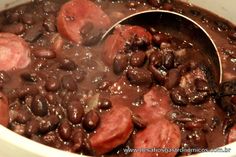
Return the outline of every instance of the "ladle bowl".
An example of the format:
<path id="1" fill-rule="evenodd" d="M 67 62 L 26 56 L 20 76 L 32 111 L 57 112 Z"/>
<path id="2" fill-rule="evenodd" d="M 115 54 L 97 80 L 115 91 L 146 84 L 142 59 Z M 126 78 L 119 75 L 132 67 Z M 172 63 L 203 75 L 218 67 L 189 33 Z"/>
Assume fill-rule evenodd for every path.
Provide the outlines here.
<path id="1" fill-rule="evenodd" d="M 200 45 L 202 51 L 207 55 L 208 59 L 208 61 L 213 68 L 209 68 L 212 70 L 211 72 L 214 78 L 213 78 L 216 83 L 221 83 L 222 79 L 222 68 L 220 56 L 216 46 L 213 40 L 209 34 L 196 22 L 188 17 L 178 13 L 170 11 L 162 10 L 147 10 L 149 11 L 144 11 L 136 13 L 124 18 L 116 23 L 108 29 L 102 37 L 102 41 L 104 41 L 114 30 L 117 26 L 122 25 L 136 25 L 145 27 L 149 26 L 157 28 L 164 32 L 167 30 L 184 37 L 184 39 L 188 39 L 188 41 L 192 41 L 192 43 Z M 216 69 L 214 70 L 211 69 Z"/>

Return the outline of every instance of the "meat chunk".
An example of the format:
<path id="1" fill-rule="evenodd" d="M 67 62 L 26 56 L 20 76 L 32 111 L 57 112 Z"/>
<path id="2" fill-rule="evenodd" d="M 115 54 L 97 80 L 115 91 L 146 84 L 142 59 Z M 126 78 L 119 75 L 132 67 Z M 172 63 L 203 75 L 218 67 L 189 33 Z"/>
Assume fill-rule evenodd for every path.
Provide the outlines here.
<path id="1" fill-rule="evenodd" d="M 16 35 L 9 33 L 0 33 L 0 70 L 9 71 L 7 70 L 12 70 L 13 68 L 17 69 L 21 69 L 26 67 L 30 62 L 30 55 L 29 57 L 30 50 L 26 42 L 21 38 Z"/>
<path id="2" fill-rule="evenodd" d="M 168 91 L 164 88 L 160 86 L 155 86 L 157 87 L 153 87 L 149 92 L 144 95 L 144 105 L 137 109 L 137 114 L 144 118 L 146 121 L 151 123 L 154 120 L 158 119 L 159 117 L 163 117 L 169 112 L 172 110 L 170 97 L 169 96 Z"/>
<path id="3" fill-rule="evenodd" d="M 112 35 L 108 36 L 104 43 L 103 59 L 106 64 L 110 65 L 113 63 L 113 59 L 114 59 L 117 53 L 122 53 L 120 52 L 124 51 L 126 44 L 132 40 L 134 38 L 143 40 L 145 42 L 150 43 L 152 39 L 152 35 L 144 28 L 139 26 L 121 25 L 120 25 L 116 27 Z"/>
<path id="4" fill-rule="evenodd" d="M 131 118 L 131 114 L 130 110 L 126 107 L 118 106 L 111 108 L 111 111 L 107 112 L 101 117 L 101 121 L 99 126 L 96 131 L 91 137 L 90 140 L 92 148 L 94 149 L 97 155 L 101 155 L 110 151 L 116 147 L 120 145 L 125 143 L 128 139 L 133 130 L 133 124 Z"/>
<path id="5" fill-rule="evenodd" d="M 172 109 L 171 105 L 171 101 L 167 90 L 162 87 L 158 86 L 152 88 L 149 92 L 144 95 L 144 105 L 139 108 L 136 112 L 140 117 L 148 123 L 146 128 L 143 130 L 138 132 L 134 138 L 134 148 L 138 149 L 138 151 L 133 153 L 133 157 L 152 157 L 156 156 L 161 157 L 174 157 L 177 152 L 169 151 L 171 152 L 164 152 L 160 149 L 169 148 L 179 148 L 181 140 L 181 135 L 179 127 L 175 124 L 170 121 L 166 118 L 167 113 L 171 111 Z M 141 152 L 140 148 L 147 148 L 145 152 Z M 151 148 L 156 148 L 159 152 L 152 151 Z"/>
<path id="6" fill-rule="evenodd" d="M 79 44 L 81 43 L 81 28 L 85 26 L 87 22 L 88 23 L 92 23 L 93 27 L 97 29 L 96 30 L 100 31 L 101 29 L 105 29 L 109 27 L 110 23 L 111 23 L 109 17 L 97 6 L 92 2 L 89 0 L 71 0 L 63 5 L 59 12 L 57 19 L 57 27 L 60 34 L 67 39 Z"/>
<path id="7" fill-rule="evenodd" d="M 134 148 L 138 149 L 143 148 L 147 148 L 147 150 L 143 152 L 136 152 L 131 155 L 134 157 L 173 157 L 178 153 L 175 151 L 164 152 L 165 147 L 166 148 L 171 149 L 176 149 L 176 150 L 180 147 L 181 139 L 181 135 L 178 126 L 172 123 L 168 120 L 164 118 L 160 118 L 158 119 L 157 119 L 146 127 L 144 130 L 137 133 L 134 140 Z M 152 147 L 157 149 L 156 153 L 155 150 L 152 151 L 151 150 Z M 151 151 L 152 152 L 149 152 L 147 151 Z"/>

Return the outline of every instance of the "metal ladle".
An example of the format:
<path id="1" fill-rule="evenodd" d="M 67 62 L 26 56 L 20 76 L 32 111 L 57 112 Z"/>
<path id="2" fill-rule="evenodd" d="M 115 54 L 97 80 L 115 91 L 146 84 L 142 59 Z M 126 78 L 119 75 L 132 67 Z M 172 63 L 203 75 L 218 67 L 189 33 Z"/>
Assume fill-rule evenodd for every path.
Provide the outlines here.
<path id="1" fill-rule="evenodd" d="M 183 35 L 189 39 L 189 41 L 193 41 L 193 43 L 197 43 L 196 42 L 200 44 L 202 49 L 207 56 L 209 61 L 212 65 L 216 71 L 214 74 L 213 78 L 216 83 L 221 83 L 222 79 L 222 69 L 221 60 L 216 46 L 214 42 L 208 33 L 197 23 L 191 19 L 190 18 L 178 13 L 170 11 L 162 10 L 147 10 L 149 11 L 144 11 L 136 13 L 124 18 L 116 23 L 107 31 L 105 33 L 102 37 L 102 41 L 104 41 L 107 37 L 107 36 L 111 34 L 118 25 L 124 25 L 128 24 L 129 25 L 148 26 L 152 26 L 156 27 L 157 26 L 163 30 L 167 29 L 179 33 Z"/>

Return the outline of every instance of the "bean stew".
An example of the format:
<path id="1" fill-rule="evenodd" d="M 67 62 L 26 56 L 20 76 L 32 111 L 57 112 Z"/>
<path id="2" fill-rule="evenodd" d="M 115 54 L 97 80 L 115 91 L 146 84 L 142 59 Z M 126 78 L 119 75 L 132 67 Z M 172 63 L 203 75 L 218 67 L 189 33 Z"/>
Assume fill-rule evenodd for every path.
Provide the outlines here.
<path id="1" fill-rule="evenodd" d="M 190 149 L 213 149 L 227 144 L 236 141 L 236 71 L 236 27 L 229 22 L 203 9 L 175 0 L 35 0 L 30 3 L 22 5 L 0 13 L 0 124 L 21 135 L 38 142 L 58 149 L 80 154 L 94 156 L 114 156 L 151 157 L 155 156 L 164 157 L 172 157 L 184 155 L 189 155 L 200 152 L 186 151 Z M 187 16 L 199 23 L 212 37 L 219 51 L 223 70 L 222 82 L 219 81 L 214 64 L 205 54 L 201 43 L 194 41 L 195 37 L 191 34 L 187 37 L 183 32 L 187 30 L 181 25 L 177 33 L 170 29 L 156 26 L 120 25 L 102 42 L 101 37 L 110 26 L 121 19 L 134 13 L 151 9 L 160 9 L 174 11 Z M 151 149 L 158 149 L 158 151 L 147 152 Z M 163 149 L 173 149 L 167 152 Z"/>

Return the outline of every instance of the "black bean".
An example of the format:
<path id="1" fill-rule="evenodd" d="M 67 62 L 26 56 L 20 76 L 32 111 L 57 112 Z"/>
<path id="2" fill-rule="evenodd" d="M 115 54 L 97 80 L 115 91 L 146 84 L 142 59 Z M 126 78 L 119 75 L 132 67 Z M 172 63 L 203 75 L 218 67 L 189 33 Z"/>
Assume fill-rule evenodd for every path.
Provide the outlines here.
<path id="1" fill-rule="evenodd" d="M 230 32 L 228 36 L 229 36 L 230 39 L 236 41 L 236 32 L 234 31 L 235 32 Z"/>
<path id="2" fill-rule="evenodd" d="M 42 136 L 42 140 L 43 144 L 53 147 L 56 147 L 59 143 L 58 138 L 55 132 L 54 131 L 50 131 L 52 132 L 49 132 L 46 134 Z"/>
<path id="3" fill-rule="evenodd" d="M 200 11 L 191 9 L 190 12 L 193 16 L 200 16 L 201 12 L 200 14 Z"/>
<path id="4" fill-rule="evenodd" d="M 146 51 L 148 47 L 149 44 L 150 46 L 150 42 L 147 38 L 143 37 L 139 37 L 135 36 L 134 37 L 131 41 L 131 49 L 135 50 L 134 51 L 138 49 L 139 50 L 141 50 Z"/>
<path id="5" fill-rule="evenodd" d="M 30 28 L 25 31 L 24 39 L 29 42 L 34 42 L 36 40 L 42 35 L 44 30 L 43 31 L 43 27 L 41 23 L 37 24 L 36 24 Z"/>
<path id="6" fill-rule="evenodd" d="M 97 88 L 100 90 L 106 90 L 111 86 L 111 82 L 109 81 L 103 81 L 99 83 Z"/>
<path id="7" fill-rule="evenodd" d="M 39 121 L 35 120 L 30 120 L 32 121 L 28 121 L 26 125 L 26 130 L 25 131 L 26 135 L 30 137 L 31 136 L 34 134 L 37 134 L 39 130 L 40 124 L 39 126 Z"/>
<path id="8" fill-rule="evenodd" d="M 166 72 L 160 69 L 161 68 L 157 68 L 153 65 L 150 65 L 148 68 L 151 73 L 152 73 L 153 77 L 155 80 L 156 81 L 160 84 L 163 84 L 165 80 L 166 76 Z"/>
<path id="9" fill-rule="evenodd" d="M 235 121 L 230 118 L 228 118 L 228 117 L 224 119 L 223 124 L 223 132 L 222 132 L 224 135 L 228 133 L 230 131 L 230 127 L 231 128 L 234 126 L 235 122 Z"/>
<path id="10" fill-rule="evenodd" d="M 129 8 L 134 8 L 138 7 L 139 3 L 138 1 L 132 0 L 128 0 L 130 1 L 126 2 L 126 6 Z"/>
<path id="11" fill-rule="evenodd" d="M 186 93 L 184 89 L 180 87 L 179 87 L 172 89 L 170 95 L 171 98 L 175 105 L 182 106 L 186 106 L 188 102 L 188 99 Z"/>
<path id="12" fill-rule="evenodd" d="M 194 104 L 199 104 L 203 103 L 207 100 L 208 96 L 208 93 L 206 92 L 196 92 L 192 93 L 189 97 L 189 101 Z"/>
<path id="13" fill-rule="evenodd" d="M 0 71 L 0 82 L 6 83 L 7 82 L 11 80 L 10 76 L 6 73 L 8 72 L 2 71 Z"/>
<path id="14" fill-rule="evenodd" d="M 17 91 L 19 98 L 23 98 L 23 97 L 31 95 L 32 96 L 37 95 L 39 92 L 38 87 L 36 86 L 25 85 L 21 87 L 22 88 L 17 89 Z"/>
<path id="15" fill-rule="evenodd" d="M 96 30 L 98 31 L 93 31 L 88 34 L 84 35 L 83 38 L 82 42 L 84 46 L 90 46 L 94 45 L 99 42 L 102 36 L 102 31 Z"/>
<path id="16" fill-rule="evenodd" d="M 180 73 L 178 69 L 172 69 L 168 72 L 167 77 L 165 81 L 165 85 L 164 86 L 168 89 L 170 89 L 178 85 L 180 81 L 180 77 L 181 77 Z"/>
<path id="17" fill-rule="evenodd" d="M 48 91 L 57 91 L 60 87 L 60 83 L 58 79 L 51 77 L 47 79 L 45 85 L 45 89 Z"/>
<path id="18" fill-rule="evenodd" d="M 62 121 L 58 129 L 58 132 L 60 136 L 63 140 L 69 140 L 72 134 L 72 127 L 70 123 L 66 120 L 65 120 L 63 121 Z"/>
<path id="19" fill-rule="evenodd" d="M 210 21 L 209 17 L 208 17 L 204 15 L 201 17 L 202 24 L 203 23 L 208 23 Z"/>
<path id="20" fill-rule="evenodd" d="M 219 101 L 219 104 L 222 109 L 226 112 L 228 116 L 234 115 L 236 111 L 235 112 L 235 107 L 233 105 L 231 101 L 231 97 L 227 96 L 223 97 L 221 97 Z"/>
<path id="21" fill-rule="evenodd" d="M 170 49 L 171 48 L 171 44 L 170 43 L 162 42 L 160 45 L 160 49 L 166 51 Z"/>
<path id="22" fill-rule="evenodd" d="M 56 57 L 56 53 L 54 51 L 47 49 L 39 49 L 35 51 L 33 51 L 34 56 L 38 58 L 41 58 L 52 59 Z"/>
<path id="23" fill-rule="evenodd" d="M 12 124 L 10 128 L 11 128 L 11 130 L 20 135 L 24 135 L 25 133 L 25 125 L 19 124 Z"/>
<path id="24" fill-rule="evenodd" d="M 42 133 L 46 133 L 55 129 L 56 129 L 59 123 L 59 119 L 58 116 L 54 115 L 50 115 L 48 116 L 47 116 L 43 118 L 42 119 L 40 122 L 40 126 L 39 131 Z"/>
<path id="25" fill-rule="evenodd" d="M 86 22 L 82 28 L 80 29 L 80 33 L 82 36 L 86 36 L 88 34 L 93 30 L 94 26 L 92 22 Z"/>
<path id="26" fill-rule="evenodd" d="M 15 24 L 4 25 L 1 29 L 2 32 L 6 32 L 11 33 L 18 35 L 23 33 L 25 29 L 24 25 L 21 23 L 13 23 Z"/>
<path id="27" fill-rule="evenodd" d="M 230 80 L 232 81 L 227 81 L 222 83 L 220 86 L 220 91 L 221 95 L 225 95 L 223 96 L 230 95 L 236 95 L 236 80 Z"/>
<path id="28" fill-rule="evenodd" d="M 184 126 L 185 128 L 186 129 L 191 130 L 200 129 L 198 128 L 203 128 L 204 124 L 204 123 L 192 121 L 193 122 L 186 122 Z"/>
<path id="29" fill-rule="evenodd" d="M 81 130 L 77 130 L 73 133 L 72 140 L 73 144 L 74 144 L 72 148 L 73 152 L 76 152 L 81 151 L 82 146 L 83 144 L 83 140 L 84 136 L 82 131 Z"/>
<path id="30" fill-rule="evenodd" d="M 137 53 L 133 53 L 131 56 L 130 61 L 130 65 L 136 67 L 141 67 L 145 64 L 146 58 L 147 58 L 145 53 L 143 52 L 135 52 Z"/>
<path id="31" fill-rule="evenodd" d="M 163 64 L 166 69 L 170 69 L 174 67 L 174 63 L 175 59 L 174 53 L 171 51 L 167 53 L 166 53 L 163 58 Z"/>
<path id="32" fill-rule="evenodd" d="M 151 72 L 145 69 L 135 68 L 131 68 L 133 69 L 128 69 L 127 73 L 127 77 L 131 84 L 138 85 L 151 85 L 152 81 L 152 76 Z"/>
<path id="33" fill-rule="evenodd" d="M 60 98 L 55 94 L 53 93 L 48 92 L 45 96 L 46 99 L 49 104 L 56 105 L 58 102 Z"/>
<path id="34" fill-rule="evenodd" d="M 153 41 L 156 45 L 160 46 L 160 44 L 164 42 L 167 43 L 170 41 L 170 36 L 169 38 L 166 34 L 162 33 L 157 33 L 159 34 L 154 34 L 153 37 Z"/>
<path id="35" fill-rule="evenodd" d="M 148 0 L 148 2 L 151 6 L 158 7 L 161 5 L 161 0 Z"/>
<path id="36" fill-rule="evenodd" d="M 22 80 L 29 82 L 37 82 L 38 78 L 37 74 L 35 73 L 23 72 L 25 73 L 23 73 L 20 75 Z"/>
<path id="37" fill-rule="evenodd" d="M 18 109 L 16 116 L 15 121 L 19 123 L 24 124 L 28 121 L 30 120 L 31 116 L 30 112 L 25 109 L 20 109 L 19 111 Z"/>
<path id="38" fill-rule="evenodd" d="M 50 1 L 45 1 L 43 8 L 43 10 L 47 13 L 53 13 L 57 11 L 59 9 L 57 3 Z"/>
<path id="39" fill-rule="evenodd" d="M 78 70 L 80 71 L 77 71 L 73 74 L 75 79 L 77 82 L 81 82 L 85 79 L 86 73 L 86 72 L 82 70 Z"/>
<path id="40" fill-rule="evenodd" d="M 62 99 L 62 106 L 65 107 L 69 104 L 68 103 L 72 100 L 72 92 L 69 91 L 65 89 L 66 90 L 62 90 L 60 94 L 60 96 Z"/>
<path id="41" fill-rule="evenodd" d="M 80 123 L 84 114 L 84 109 L 82 105 L 79 101 L 73 101 L 69 103 L 67 107 L 67 112 L 68 118 L 73 124 L 77 124 Z"/>
<path id="42" fill-rule="evenodd" d="M 50 41 L 52 44 L 51 45 L 51 49 L 56 52 L 60 52 L 63 48 L 63 46 L 65 43 L 64 39 L 61 37 L 59 33 L 54 33 L 56 34 L 53 34 Z"/>
<path id="43" fill-rule="evenodd" d="M 87 131 L 91 131 L 95 130 L 98 125 L 100 121 L 100 117 L 98 113 L 94 110 L 92 110 L 87 113 L 86 114 L 83 120 L 83 126 Z"/>
<path id="44" fill-rule="evenodd" d="M 62 82 L 62 86 L 66 89 L 70 91 L 74 91 L 77 90 L 77 85 L 72 75 L 66 75 L 62 77 L 61 82 Z"/>
<path id="45" fill-rule="evenodd" d="M 112 107 L 112 103 L 109 99 L 105 98 L 100 98 L 98 102 L 98 108 L 101 109 L 106 110 L 111 108 Z"/>
<path id="46" fill-rule="evenodd" d="M 205 148 L 207 147 L 207 143 L 205 134 L 199 131 L 194 131 L 194 132 L 190 134 L 187 138 L 190 142 L 191 143 L 191 147 L 198 148 Z"/>
<path id="47" fill-rule="evenodd" d="M 225 31 L 229 30 L 229 26 L 226 22 L 220 21 L 215 21 L 214 23 L 219 31 Z"/>
<path id="48" fill-rule="evenodd" d="M 160 52 L 152 52 L 149 57 L 149 64 L 155 66 L 157 68 L 161 66 L 162 64 L 162 59 L 163 61 L 162 57 L 163 58 Z"/>
<path id="49" fill-rule="evenodd" d="M 60 63 L 59 68 L 66 71 L 72 71 L 76 69 L 76 65 L 74 61 L 70 59 L 66 58 L 64 58 L 60 60 L 59 63 Z"/>
<path id="50" fill-rule="evenodd" d="M 37 116 L 42 116 L 40 117 L 47 115 L 48 113 L 48 104 L 46 100 L 43 96 L 38 95 L 36 96 L 35 96 L 32 102 L 31 106 L 31 110 L 33 114 Z"/>
<path id="51" fill-rule="evenodd" d="M 44 21 L 43 25 L 48 32 L 55 32 L 56 31 L 56 27 L 55 23 L 56 21 L 56 17 L 55 16 L 50 14 L 50 15 L 47 16 L 45 21 Z"/>
<path id="52" fill-rule="evenodd" d="M 211 122 L 210 127 L 212 130 L 216 128 L 217 126 L 221 124 L 221 121 L 219 117 L 215 116 L 211 118 Z"/>
<path id="53" fill-rule="evenodd" d="M 12 23 L 17 22 L 19 21 L 20 13 L 16 10 L 12 11 L 7 11 L 5 14 L 6 18 L 8 23 Z"/>
<path id="54" fill-rule="evenodd" d="M 151 34 L 157 34 L 158 33 L 157 29 L 153 27 L 149 27 L 148 29 Z"/>
<path id="55" fill-rule="evenodd" d="M 90 156 L 95 156 L 94 151 L 92 148 L 91 144 L 88 138 L 84 138 L 83 143 L 83 148 L 82 146 L 83 154 Z"/>
<path id="56" fill-rule="evenodd" d="M 29 13 L 24 13 L 21 18 L 22 18 L 22 22 L 26 24 L 30 25 L 34 24 L 34 21 L 33 14 Z"/>
<path id="57" fill-rule="evenodd" d="M 139 115 L 132 115 L 132 120 L 136 128 L 137 126 L 137 129 L 142 129 L 146 128 L 147 124 L 147 122 L 142 119 Z"/>
<path id="58" fill-rule="evenodd" d="M 113 64 L 113 69 L 114 73 L 118 75 L 119 74 L 123 72 L 126 68 L 128 65 L 128 57 L 126 55 L 122 54 L 118 54 L 114 59 Z"/>
<path id="59" fill-rule="evenodd" d="M 62 107 L 58 105 L 54 106 L 50 106 L 49 110 L 50 114 L 53 114 L 57 116 L 61 119 L 65 117 L 65 113 L 63 107 Z"/>
<path id="60" fill-rule="evenodd" d="M 206 81 L 202 79 L 197 78 L 197 79 L 194 80 L 194 84 L 196 88 L 197 91 L 202 92 L 207 92 L 211 89 L 210 88 L 208 84 L 207 81 Z"/>

